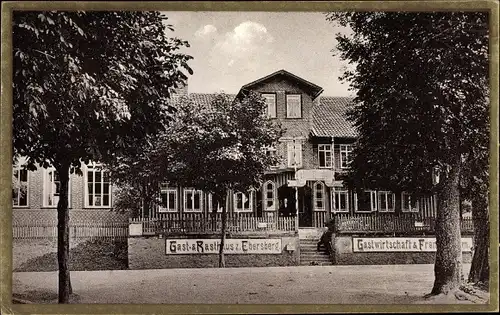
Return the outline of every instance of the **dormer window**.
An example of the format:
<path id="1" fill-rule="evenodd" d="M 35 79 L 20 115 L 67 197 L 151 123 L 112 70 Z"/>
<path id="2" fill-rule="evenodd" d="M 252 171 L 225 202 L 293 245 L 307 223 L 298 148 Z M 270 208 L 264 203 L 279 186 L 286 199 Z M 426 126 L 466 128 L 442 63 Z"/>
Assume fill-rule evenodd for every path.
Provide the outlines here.
<path id="1" fill-rule="evenodd" d="M 302 106 L 301 98 L 301 94 L 287 94 L 286 97 L 286 110 L 287 118 L 301 118 L 302 116 L 302 111 L 301 104 Z"/>
<path id="2" fill-rule="evenodd" d="M 276 110 L 276 94 L 272 93 L 263 93 L 262 96 L 265 100 L 267 107 L 266 106 L 267 113 L 266 113 L 268 118 L 275 118 L 277 117 Z"/>

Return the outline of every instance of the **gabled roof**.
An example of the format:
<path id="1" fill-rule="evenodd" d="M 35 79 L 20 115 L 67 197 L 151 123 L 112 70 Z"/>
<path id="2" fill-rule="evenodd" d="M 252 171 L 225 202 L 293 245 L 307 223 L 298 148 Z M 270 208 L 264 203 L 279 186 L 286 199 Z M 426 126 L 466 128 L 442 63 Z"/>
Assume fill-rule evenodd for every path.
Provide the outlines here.
<path id="1" fill-rule="evenodd" d="M 252 89 L 252 87 L 265 82 L 275 77 L 280 76 L 284 76 L 289 78 L 297 82 L 305 87 L 311 95 L 313 100 L 319 96 L 323 92 L 323 88 L 311 82 L 297 76 L 283 69 L 278 71 L 277 71 L 266 76 L 246 84 L 241 88 L 238 94 L 239 96 L 243 91 L 247 91 Z"/>
<path id="2" fill-rule="evenodd" d="M 348 110 L 353 104 L 353 98 L 345 97 L 334 97 L 322 96 L 320 99 L 320 104 L 314 104 L 312 112 L 312 122 L 311 135 L 319 137 L 336 137 L 353 138 L 357 137 L 357 133 L 351 122 L 347 120 L 346 114 Z"/>

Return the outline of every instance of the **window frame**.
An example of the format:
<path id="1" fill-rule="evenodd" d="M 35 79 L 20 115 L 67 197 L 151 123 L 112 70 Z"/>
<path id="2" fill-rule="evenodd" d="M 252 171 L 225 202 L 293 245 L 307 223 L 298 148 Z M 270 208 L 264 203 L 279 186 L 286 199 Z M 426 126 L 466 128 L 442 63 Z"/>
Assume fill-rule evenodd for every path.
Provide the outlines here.
<path id="1" fill-rule="evenodd" d="M 330 144 L 318 144 L 318 164 L 319 168 L 330 169 L 334 167 L 334 163 L 332 145 Z M 325 155 L 324 159 L 326 165 L 326 153 L 329 152 L 330 154 L 330 165 L 321 166 L 321 159 L 320 157 L 323 152 Z M 329 147 L 329 149 L 324 148 L 326 147 Z"/>
<path id="2" fill-rule="evenodd" d="M 272 119 L 275 118 L 277 118 L 277 97 L 276 93 L 268 92 L 262 92 L 261 95 L 266 101 L 266 111 L 265 116 Z M 274 113 L 270 113 L 268 100 L 271 99 L 266 97 L 271 96 L 274 102 L 273 107 L 274 105 Z"/>
<path id="3" fill-rule="evenodd" d="M 390 191 L 378 191 L 377 194 L 377 200 L 378 212 L 384 213 L 388 213 L 395 212 L 395 206 L 396 202 L 395 201 L 395 197 L 396 197 L 394 193 Z M 391 208 L 382 209 L 382 199 L 385 199 L 386 206 L 387 206 L 388 196 L 392 194 L 392 204 Z"/>
<path id="4" fill-rule="evenodd" d="M 159 214 L 160 213 L 175 213 L 179 212 L 178 205 L 178 192 L 177 187 L 173 187 L 166 184 L 161 184 L 160 187 L 160 191 L 159 193 L 160 197 L 160 201 L 158 209 Z M 162 193 L 166 193 L 166 195 L 167 207 L 163 207 L 161 200 L 162 196 L 161 198 Z M 170 205 L 170 193 L 174 192 L 174 206 L 173 211 Z"/>
<path id="5" fill-rule="evenodd" d="M 354 193 L 354 198 L 355 212 L 360 213 L 372 213 L 377 211 L 377 191 L 373 190 L 366 190 L 362 192 L 365 193 L 370 193 L 370 211 L 360 210 L 359 211 L 358 196 L 357 192 Z"/>
<path id="6" fill-rule="evenodd" d="M 291 141 L 287 141 L 287 149 L 286 147 L 287 153 L 287 167 L 290 168 L 295 168 L 293 167 L 301 168 L 303 164 L 303 158 L 302 154 L 303 148 L 302 141 L 298 140 L 292 141 L 294 140 L 289 140 Z M 293 152 L 297 153 L 295 155 L 297 156 L 298 154 L 299 158 L 299 163 L 295 164 L 291 164 L 291 158 L 290 147 L 291 149 L 292 155 L 293 157 Z M 297 160 L 296 157 L 294 162 L 298 161 Z"/>
<path id="7" fill-rule="evenodd" d="M 277 196 L 276 186 L 274 182 L 270 180 L 265 182 L 262 188 L 263 194 L 263 199 L 262 197 L 263 203 L 263 207 L 264 211 L 276 211 L 277 207 L 277 201 L 276 194 Z M 271 199 L 269 198 L 268 198 L 268 192 L 272 192 L 272 198 L 273 204 L 270 208 L 268 205 L 268 201 Z M 272 185 L 272 189 L 270 191 L 268 187 L 269 183 L 270 184 Z"/>
<path id="8" fill-rule="evenodd" d="M 47 208 L 57 208 L 57 203 L 54 205 L 49 205 L 46 197 L 48 196 L 47 186 L 49 183 L 48 178 L 49 180 L 49 173 L 53 172 L 57 172 L 57 170 L 53 167 L 49 167 L 51 168 L 44 169 L 43 175 L 43 179 L 42 200 L 42 207 Z M 71 208 L 71 174 L 69 174 L 68 187 L 68 208 Z"/>
<path id="9" fill-rule="evenodd" d="M 352 153 L 353 149 L 353 145 L 351 144 L 341 144 L 340 147 L 340 168 L 343 169 L 348 169 L 352 161 L 353 160 L 349 157 Z M 344 161 L 344 157 L 343 154 L 345 153 L 347 161 Z"/>
<path id="10" fill-rule="evenodd" d="M 212 193 L 208 193 L 207 199 L 208 205 L 208 209 L 209 213 L 212 213 L 213 211 L 213 195 Z M 220 203 L 217 203 L 217 213 L 222 213 L 223 211 L 223 207 L 220 206 Z"/>
<path id="11" fill-rule="evenodd" d="M 84 208 L 103 208 L 108 209 L 112 208 L 113 200 L 113 186 L 111 181 L 107 182 L 109 186 L 109 205 L 101 205 L 97 206 L 89 204 L 88 177 L 88 173 L 91 169 L 94 174 L 92 183 L 96 184 L 94 180 L 95 178 L 95 172 L 97 171 L 101 172 L 101 182 L 102 186 L 100 196 L 101 194 L 101 200 L 104 195 L 104 173 L 110 171 L 107 171 L 103 168 L 101 163 L 92 163 L 89 165 L 84 165 Z M 96 197 L 95 192 L 93 192 L 93 197 Z M 95 184 L 93 190 L 95 190 Z"/>
<path id="12" fill-rule="evenodd" d="M 348 213 L 349 211 L 349 190 L 347 189 L 341 188 L 343 189 L 332 189 L 331 192 L 331 212 L 336 213 Z M 346 207 L 345 210 L 339 210 L 337 206 L 337 196 L 339 196 L 339 199 L 341 194 L 345 194 L 346 203 Z"/>
<path id="13" fill-rule="evenodd" d="M 18 171 L 18 176 L 16 176 L 16 179 L 19 184 L 19 187 L 17 193 L 17 205 L 14 205 L 14 196 L 12 195 L 12 207 L 15 208 L 29 208 L 30 206 L 30 171 L 26 169 L 21 165 L 17 165 L 13 167 L 12 171 L 12 175 L 14 178 L 14 172 Z M 21 188 L 20 183 L 21 171 L 25 171 L 26 173 L 26 205 L 19 205 L 20 199 L 20 192 Z M 12 186 L 12 193 L 14 192 L 14 186 Z"/>
<path id="14" fill-rule="evenodd" d="M 320 181 L 316 181 L 314 184 L 313 189 L 313 210 L 316 211 L 326 211 L 326 188 L 324 183 Z M 321 198 L 322 206 L 320 207 L 317 206 L 317 202 L 320 200 L 317 195 L 319 191 L 321 194 Z M 321 189 L 319 190 L 317 185 L 321 185 Z"/>
<path id="15" fill-rule="evenodd" d="M 203 192 L 204 191 L 193 188 L 184 188 L 183 191 L 183 212 L 186 213 L 196 213 L 203 212 Z M 191 192 L 194 197 L 195 193 L 199 193 L 199 202 L 200 208 L 195 210 L 194 205 L 194 199 L 193 202 L 193 207 L 191 210 L 187 210 L 187 196 L 188 192 Z"/>
<path id="16" fill-rule="evenodd" d="M 302 119 L 302 98 L 302 94 L 300 93 L 287 93 L 285 97 L 286 116 L 287 119 Z M 290 114 L 289 107 L 289 97 L 291 96 L 295 97 L 298 96 L 299 100 L 299 108 L 298 113 L 299 111 L 299 117 L 290 117 L 289 112 Z"/>
<path id="17" fill-rule="evenodd" d="M 401 192 L 401 212 L 404 213 L 419 213 L 420 211 L 420 203 L 418 199 L 416 197 L 415 203 L 415 207 L 413 208 L 411 207 L 412 199 L 415 196 L 412 196 L 412 194 L 405 192 Z M 409 203 L 407 204 L 407 208 L 405 208 L 405 196 L 408 196 L 409 200 Z M 413 211 L 413 209 L 416 209 L 416 211 Z"/>
<path id="18" fill-rule="evenodd" d="M 233 209 L 235 213 L 252 213 L 253 211 L 253 206 L 254 192 L 253 190 L 249 190 L 245 193 L 238 191 L 234 193 L 233 194 Z M 248 193 L 249 203 L 249 207 L 250 208 L 246 209 L 244 207 L 244 203 L 242 199 L 242 206 L 243 208 L 239 209 L 238 206 L 238 202 L 237 197 L 239 194 L 243 195 L 247 195 Z"/>

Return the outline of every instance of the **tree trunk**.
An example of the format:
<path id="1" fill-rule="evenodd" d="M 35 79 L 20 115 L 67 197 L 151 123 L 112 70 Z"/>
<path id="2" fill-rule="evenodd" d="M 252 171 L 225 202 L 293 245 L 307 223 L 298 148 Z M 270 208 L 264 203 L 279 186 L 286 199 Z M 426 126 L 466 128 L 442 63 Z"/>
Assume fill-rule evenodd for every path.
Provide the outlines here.
<path id="1" fill-rule="evenodd" d="M 477 196 L 472 202 L 472 215 L 474 227 L 474 249 L 470 272 L 468 277 L 468 281 L 474 283 L 482 282 L 483 283 L 489 283 L 489 217 L 487 192 L 484 193 L 486 194 Z"/>
<path id="2" fill-rule="evenodd" d="M 223 206 L 222 207 L 222 215 L 221 220 L 222 218 L 221 236 L 220 240 L 219 257 L 219 268 L 225 268 L 224 246 L 225 242 L 227 226 L 227 210 L 225 204 L 225 202 L 226 198 L 225 198 L 223 193 L 217 193 L 216 198 L 216 199 L 220 201 Z"/>
<path id="3" fill-rule="evenodd" d="M 69 303 L 69 296 L 72 292 L 70 280 L 70 272 L 68 267 L 69 255 L 69 220 L 68 197 L 69 169 L 69 164 L 65 164 L 59 166 L 56 170 L 59 176 L 61 186 L 60 189 L 60 198 L 57 206 L 58 220 L 58 264 L 59 270 L 58 281 L 59 287 L 59 303 Z"/>
<path id="4" fill-rule="evenodd" d="M 462 257 L 459 204 L 459 180 L 461 167 L 460 163 L 460 159 L 456 159 L 449 172 L 443 176 L 443 182 L 438 192 L 438 204 L 436 224 L 435 228 L 436 238 L 436 254 L 434 270 L 435 280 L 431 294 L 433 295 L 450 293 L 458 289 L 462 281 Z"/>

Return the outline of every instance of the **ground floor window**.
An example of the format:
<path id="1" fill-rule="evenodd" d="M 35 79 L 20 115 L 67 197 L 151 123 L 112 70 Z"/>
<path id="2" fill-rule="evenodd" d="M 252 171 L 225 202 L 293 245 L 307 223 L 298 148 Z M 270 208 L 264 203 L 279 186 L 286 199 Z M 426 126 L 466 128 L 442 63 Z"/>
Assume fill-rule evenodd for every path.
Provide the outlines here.
<path id="1" fill-rule="evenodd" d="M 202 210 L 203 198 L 202 199 L 203 194 L 201 190 L 189 189 L 185 189 L 184 192 L 184 211 L 187 212 L 201 212 Z"/>
<path id="2" fill-rule="evenodd" d="M 208 208 L 209 212 L 213 212 L 213 209 L 216 208 L 218 213 L 222 213 L 223 211 L 223 207 L 219 204 L 221 203 L 216 202 L 215 199 L 211 193 L 209 194 L 208 195 Z"/>
<path id="3" fill-rule="evenodd" d="M 160 201 L 159 212 L 176 212 L 178 211 L 177 206 L 177 189 L 174 187 L 170 187 L 166 184 L 162 184 L 160 187 Z"/>
<path id="4" fill-rule="evenodd" d="M 314 210 L 317 211 L 324 211 L 325 209 L 325 187 L 323 183 L 321 182 L 316 182 L 314 185 Z"/>
<path id="5" fill-rule="evenodd" d="M 366 190 L 359 193 L 355 193 L 355 211 L 358 212 L 372 212 L 377 210 L 377 195 L 376 191 L 368 190 Z"/>
<path id="6" fill-rule="evenodd" d="M 55 169 L 52 168 L 45 170 L 44 174 L 43 197 L 43 207 L 57 207 L 61 191 L 61 184 L 58 173 Z M 70 180 L 68 183 L 68 205 L 71 205 L 70 198 Z"/>
<path id="7" fill-rule="evenodd" d="M 411 195 L 411 194 L 404 192 L 402 193 L 401 194 L 401 206 L 402 212 L 419 212 L 419 203 L 416 197 Z"/>
<path id="8" fill-rule="evenodd" d="M 395 197 L 394 193 L 387 191 L 378 191 L 378 211 L 381 212 L 394 212 L 395 208 Z"/>
<path id="9" fill-rule="evenodd" d="M 110 179 L 109 172 L 104 170 L 100 168 L 99 164 L 86 165 L 86 173 L 85 177 L 86 187 L 86 193 L 85 203 L 86 207 L 103 207 L 107 208 L 111 207 L 111 184 Z"/>
<path id="10" fill-rule="evenodd" d="M 12 189 L 12 203 L 13 207 L 28 207 L 28 196 L 29 192 L 28 179 L 28 172 L 26 169 L 18 168 L 13 168 Z"/>
<path id="11" fill-rule="evenodd" d="M 234 208 L 235 212 L 252 212 L 253 206 L 253 190 L 251 190 L 246 193 L 238 192 L 237 191 L 234 195 Z"/>
<path id="12" fill-rule="evenodd" d="M 263 185 L 264 201 L 264 205 L 265 205 L 264 209 L 267 211 L 272 211 L 276 210 L 276 192 L 274 183 L 272 181 L 268 181 Z"/>
<path id="13" fill-rule="evenodd" d="M 332 211 L 335 212 L 348 212 L 349 210 L 349 194 L 347 189 L 339 188 L 332 190 L 332 199 L 331 197 L 332 205 Z"/>

